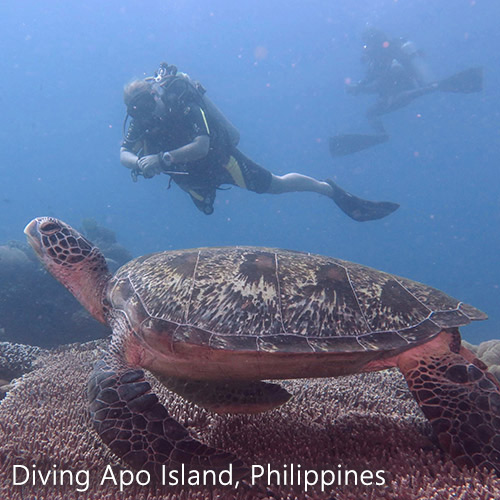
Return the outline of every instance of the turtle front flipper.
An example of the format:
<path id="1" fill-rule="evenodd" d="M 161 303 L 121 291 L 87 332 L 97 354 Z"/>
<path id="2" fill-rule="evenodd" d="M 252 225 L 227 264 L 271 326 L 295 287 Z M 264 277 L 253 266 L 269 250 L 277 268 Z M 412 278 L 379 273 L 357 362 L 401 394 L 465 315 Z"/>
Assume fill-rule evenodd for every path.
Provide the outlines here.
<path id="1" fill-rule="evenodd" d="M 500 473 L 500 385 L 481 362 L 468 350 L 460 347 L 458 333 L 444 331 L 431 341 L 408 351 L 400 355 L 398 365 L 405 377 L 410 389 L 432 426 L 442 448 L 449 453 L 458 465 L 473 467 L 485 467 Z"/>
<path id="2" fill-rule="evenodd" d="M 278 407 L 285 403 L 291 398 L 291 394 L 278 384 L 259 381 L 213 381 L 191 380 L 170 377 L 156 376 L 165 386 L 185 399 L 194 403 L 208 410 L 218 413 L 256 413 L 266 411 Z"/>
<path id="3" fill-rule="evenodd" d="M 231 463 L 234 479 L 246 476 L 247 469 L 241 461 L 233 455 L 211 448 L 192 438 L 186 428 L 171 417 L 166 409 L 151 390 L 150 384 L 145 380 L 143 370 L 114 365 L 113 361 L 101 361 L 96 363 L 88 385 L 89 411 L 94 427 L 101 438 L 113 452 L 134 468 L 148 470 L 158 482 L 162 479 L 162 465 L 167 471 L 180 468 L 183 464 L 189 469 L 210 469 L 216 471 L 228 468 Z"/>

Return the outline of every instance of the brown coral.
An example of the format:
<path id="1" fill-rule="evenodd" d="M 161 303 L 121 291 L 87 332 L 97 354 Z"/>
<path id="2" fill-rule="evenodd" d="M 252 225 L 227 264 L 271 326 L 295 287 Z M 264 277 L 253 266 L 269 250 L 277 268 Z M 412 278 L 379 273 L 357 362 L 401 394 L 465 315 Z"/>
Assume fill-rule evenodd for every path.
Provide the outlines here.
<path id="1" fill-rule="evenodd" d="M 467 347 L 471 349 L 478 357 L 482 361 L 489 367 L 489 371 L 494 375 L 500 380 L 500 339 L 492 339 L 494 340 L 485 341 L 478 345 L 473 345 L 466 343 Z"/>
<path id="2" fill-rule="evenodd" d="M 356 471 L 351 478 L 365 470 L 384 471 L 385 486 L 344 485 L 330 486 L 322 493 L 318 487 L 304 491 L 304 486 L 281 486 L 262 481 L 253 491 L 240 486 L 237 490 L 219 488 L 196 491 L 188 488 L 176 491 L 134 484 L 121 493 L 111 484 L 99 486 L 99 481 L 109 463 L 118 474 L 120 463 L 102 444 L 90 426 L 86 410 L 85 386 L 92 362 L 100 355 L 92 345 L 85 347 L 75 347 L 43 357 L 37 370 L 24 376 L 0 405 L 0 498 L 5 499 L 128 499 L 155 500 L 250 499 L 267 497 L 286 499 L 378 500 L 387 499 L 409 500 L 422 499 L 442 500 L 450 498 L 493 500 L 500 497 L 500 480 L 490 473 L 460 469 L 444 457 L 428 438 L 429 428 L 418 407 L 409 394 L 404 381 L 397 371 L 357 375 L 333 380 L 315 380 L 283 382 L 296 397 L 278 410 L 259 415 L 216 416 L 183 401 L 155 384 L 155 389 L 174 415 L 205 443 L 235 453 L 249 464 L 267 465 L 281 472 L 299 464 L 302 470 Z M 51 486 L 12 486 L 12 468 L 16 463 L 44 471 L 67 469 L 72 471 L 87 470 L 91 481 L 88 491 L 78 493 L 76 484 Z"/>

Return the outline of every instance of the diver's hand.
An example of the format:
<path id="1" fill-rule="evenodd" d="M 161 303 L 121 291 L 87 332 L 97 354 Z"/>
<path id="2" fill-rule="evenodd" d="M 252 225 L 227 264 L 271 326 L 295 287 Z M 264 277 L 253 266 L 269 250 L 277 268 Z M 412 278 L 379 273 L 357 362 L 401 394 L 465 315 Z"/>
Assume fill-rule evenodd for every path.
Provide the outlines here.
<path id="1" fill-rule="evenodd" d="M 161 173 L 162 171 L 162 162 L 161 157 L 158 153 L 153 155 L 149 155 L 142 157 L 137 161 L 137 165 L 141 172 L 145 178 L 151 178 Z"/>

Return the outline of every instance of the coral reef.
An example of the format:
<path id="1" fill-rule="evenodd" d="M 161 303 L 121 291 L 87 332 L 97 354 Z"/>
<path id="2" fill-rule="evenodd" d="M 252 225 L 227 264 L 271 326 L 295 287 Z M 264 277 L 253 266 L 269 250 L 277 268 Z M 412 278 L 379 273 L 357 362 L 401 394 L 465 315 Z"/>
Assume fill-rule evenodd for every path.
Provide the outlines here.
<path id="1" fill-rule="evenodd" d="M 4 398 L 8 391 L 13 388 L 11 381 L 34 369 L 36 360 L 40 355 L 49 352 L 36 346 L 6 342 L 0 342 L 0 400 Z"/>
<path id="2" fill-rule="evenodd" d="M 45 351 L 36 346 L 25 345 L 6 342 L 0 342 L 0 379 L 9 380 L 19 377 L 23 374 L 32 370 L 34 366 L 34 362 L 40 354 L 44 353 Z"/>
<path id="3" fill-rule="evenodd" d="M 500 340 L 496 339 L 483 342 L 477 346 L 469 344 L 466 346 L 471 349 L 478 357 L 482 361 L 489 367 L 489 371 L 492 373 L 500 380 Z"/>
<path id="4" fill-rule="evenodd" d="M 121 464 L 100 441 L 92 429 L 87 415 L 85 387 L 92 363 L 100 354 L 94 343 L 77 345 L 39 356 L 37 368 L 20 379 L 0 405 L 0 498 L 13 500 L 49 498 L 53 500 L 72 499 L 167 500 L 222 499 L 252 500 L 258 498 L 326 500 L 384 500 L 449 499 L 454 498 L 492 500 L 500 498 L 500 479 L 491 473 L 458 468 L 439 451 L 430 438 L 430 428 L 410 394 L 401 375 L 395 370 L 324 380 L 300 380 L 282 383 L 295 397 L 281 408 L 260 415 L 214 415 L 182 400 L 154 382 L 154 389 L 173 414 L 195 435 L 209 445 L 235 453 L 248 464 L 270 465 L 274 470 L 283 471 L 291 464 L 300 464 L 304 470 L 384 470 L 384 486 L 342 485 L 329 486 L 323 493 L 318 487 L 304 491 L 304 486 L 279 485 L 266 479 L 253 488 L 224 489 L 218 486 L 209 490 L 173 489 L 133 484 L 121 491 L 109 481 L 100 487 L 100 480 L 109 464 L 118 475 Z M 89 471 L 89 488 L 78 493 L 76 483 L 51 486 L 34 485 L 12 486 L 12 471 L 15 464 L 42 471 L 63 470 Z"/>
<path id="5" fill-rule="evenodd" d="M 18 247 L 17 243 L 11 242 L 9 244 L 0 246 L 0 280 L 3 281 L 14 278 L 18 275 L 27 272 L 33 272 L 35 269 L 35 262 L 28 257 L 27 253 L 23 249 Z"/>

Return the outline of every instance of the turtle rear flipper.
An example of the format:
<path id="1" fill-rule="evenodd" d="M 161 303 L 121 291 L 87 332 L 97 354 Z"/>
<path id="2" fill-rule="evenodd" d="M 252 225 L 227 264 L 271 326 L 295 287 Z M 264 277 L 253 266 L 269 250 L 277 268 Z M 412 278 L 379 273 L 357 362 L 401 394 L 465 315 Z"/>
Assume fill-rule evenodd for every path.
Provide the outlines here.
<path id="1" fill-rule="evenodd" d="M 162 478 L 162 465 L 166 466 L 167 471 L 180 468 L 183 463 L 190 469 L 210 469 L 216 471 L 228 468 L 231 463 L 233 471 L 233 478 L 240 478 L 246 475 L 247 469 L 243 463 L 232 454 L 223 452 L 207 446 L 191 437 L 187 429 L 170 416 L 166 408 L 159 402 L 157 397 L 151 390 L 150 384 L 146 381 L 142 370 L 123 367 L 114 367 L 113 362 L 99 361 L 95 365 L 88 384 L 88 394 L 90 415 L 97 433 L 113 452 L 134 468 L 147 470 L 159 482 Z"/>
<path id="2" fill-rule="evenodd" d="M 256 413 L 266 411 L 277 407 L 287 402 L 291 397 L 290 393 L 277 384 L 259 381 L 209 381 L 191 380 L 157 376 L 164 385 L 187 400 L 211 411 L 219 413 Z"/>
<path id="3" fill-rule="evenodd" d="M 458 465 L 472 467 L 485 467 L 500 473 L 500 385 L 481 362 L 475 359 L 473 354 L 465 348 L 460 348 L 453 333 L 443 332 L 439 336 L 425 344 L 400 354 L 398 365 L 405 377 L 411 391 L 432 426 L 442 448 L 449 453 Z"/>

